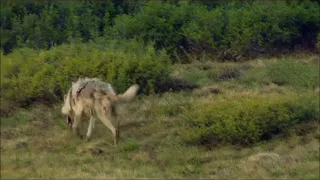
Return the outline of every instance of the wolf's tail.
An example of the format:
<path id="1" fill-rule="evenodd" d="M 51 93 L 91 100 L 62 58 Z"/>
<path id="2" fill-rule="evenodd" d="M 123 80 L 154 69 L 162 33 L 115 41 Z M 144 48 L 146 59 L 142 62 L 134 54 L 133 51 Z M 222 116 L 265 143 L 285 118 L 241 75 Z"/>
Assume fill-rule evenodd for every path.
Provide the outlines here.
<path id="1" fill-rule="evenodd" d="M 136 96 L 139 89 L 139 85 L 135 84 L 133 85 L 126 90 L 123 94 L 119 94 L 118 97 L 118 102 L 128 102 L 130 101 Z"/>

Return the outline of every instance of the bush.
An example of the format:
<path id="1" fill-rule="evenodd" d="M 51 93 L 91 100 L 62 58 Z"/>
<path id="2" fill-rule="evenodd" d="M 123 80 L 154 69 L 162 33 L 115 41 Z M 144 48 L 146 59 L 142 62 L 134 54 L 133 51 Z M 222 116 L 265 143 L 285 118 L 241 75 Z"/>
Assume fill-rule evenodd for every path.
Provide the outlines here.
<path id="1" fill-rule="evenodd" d="M 131 39 L 138 38 L 145 42 L 154 42 L 155 50 L 166 49 L 168 55 L 176 60 L 190 60 L 196 58 L 215 56 L 228 60 L 241 60 L 247 57 L 256 56 L 261 53 L 280 53 L 294 50 L 298 47 L 303 49 L 312 50 L 317 46 L 317 35 L 320 31 L 319 3 L 313 1 L 263 1 L 253 0 L 241 2 L 231 1 L 175 1 L 151 1 L 139 0 L 137 1 L 123 1 L 119 2 L 103 1 L 64 2 L 60 1 L 43 3 L 37 2 L 27 2 L 18 4 L 8 1 L 4 2 L 1 7 L 1 16 L 3 17 L 1 25 L 1 48 L 6 53 L 10 52 L 15 48 L 27 47 L 34 48 L 50 48 L 80 38 L 84 43 L 98 38 L 125 39 Z"/>
<path id="2" fill-rule="evenodd" d="M 312 1 L 250 1 L 238 2 L 229 0 L 221 2 L 187 1 L 151 1 L 139 0 L 136 2 L 126 1 L 114 3 L 110 1 L 92 2 L 87 1 L 74 3 L 60 2 L 34 3 L 23 3 L 17 4 L 7 1 L 1 7 L 1 14 L 4 18 L 1 27 L 1 48 L 6 53 L 10 52 L 15 48 L 27 47 L 34 48 L 49 48 L 78 39 L 87 42 L 99 38 L 122 39 L 133 39 L 137 38 L 145 42 L 153 42 L 156 50 L 165 49 L 170 57 L 177 61 L 182 60 L 189 61 L 196 58 L 216 56 L 226 60 L 233 60 L 237 61 L 263 53 L 279 53 L 293 51 L 299 47 L 304 50 L 312 50 L 317 47 L 317 35 L 320 31 L 319 3 Z"/>
<path id="3" fill-rule="evenodd" d="M 177 57 L 177 55 L 181 55 L 181 45 L 183 45 L 184 39 L 180 31 L 181 28 L 184 22 L 188 20 L 190 15 L 190 11 L 195 8 L 195 7 L 187 3 L 181 3 L 178 6 L 170 3 L 165 3 L 158 1 L 150 1 L 137 13 L 133 15 L 123 15 L 115 17 L 115 23 L 112 29 L 113 34 L 116 38 L 125 39 L 139 38 L 145 42 L 151 41 L 156 43 L 154 43 L 156 49 L 165 49 L 171 57 Z"/>
<path id="4" fill-rule="evenodd" d="M 165 48 L 170 56 L 175 58 L 188 57 L 194 57 L 201 58 L 202 55 L 215 56 L 228 60 L 240 60 L 246 57 L 253 57 L 263 53 L 268 53 L 292 51 L 298 46 L 307 49 L 311 49 L 315 47 L 317 42 L 316 39 L 320 29 L 320 20 L 317 14 L 319 7 L 318 3 L 307 1 L 299 2 L 295 1 L 289 2 L 282 1 L 270 2 L 255 1 L 248 3 L 239 3 L 233 2 L 210 9 L 203 5 L 195 3 L 184 3 L 183 1 L 177 4 L 154 2 L 149 2 L 137 13 L 133 15 L 122 15 L 115 18 L 115 24 L 112 29 L 115 37 L 129 39 L 134 38 L 138 38 L 146 42 L 154 40 L 156 49 L 160 49 Z"/>
<path id="5" fill-rule="evenodd" d="M 97 77 L 114 85 L 115 89 L 120 93 L 125 91 L 129 86 L 135 83 L 141 85 L 141 92 L 146 94 L 158 91 L 167 80 L 169 75 L 168 58 L 165 52 L 156 52 L 152 45 L 144 46 L 137 42 L 130 41 L 126 42 L 112 42 L 108 42 L 109 47 L 103 47 L 96 44 L 92 43 L 86 45 L 82 43 L 59 46 L 48 51 L 40 51 L 39 53 L 29 49 L 21 51 L 17 50 L 13 53 L 6 56 L 2 56 L 1 68 L 5 70 L 1 72 L 1 98 L 8 101 L 13 101 L 21 105 L 27 105 L 35 101 L 39 100 L 50 103 L 60 99 L 70 86 L 72 81 L 76 81 L 78 77 Z"/>
<path id="6" fill-rule="evenodd" d="M 242 96 L 217 102 L 210 104 L 196 103 L 193 110 L 185 113 L 184 120 L 184 125 L 181 131 L 181 136 L 186 143 L 199 144 L 209 144 L 226 143 L 247 145 L 267 139 L 291 126 L 300 122 L 315 119 L 319 117 L 319 103 L 317 94 L 313 92 L 309 93 L 292 93 L 285 95 L 274 94 L 266 95 L 253 95 L 248 97 Z"/>
<path id="7" fill-rule="evenodd" d="M 223 8 L 219 7 L 209 10 L 204 8 L 194 10 L 189 23 L 186 23 L 182 30 L 183 33 L 189 43 L 189 50 L 197 48 L 210 54 L 211 51 L 219 55 L 221 59 L 236 60 L 240 60 L 242 56 L 250 57 L 255 56 L 260 53 L 271 53 L 275 51 L 293 50 L 296 45 L 301 45 L 305 48 L 312 48 L 316 43 L 314 40 L 320 29 L 320 17 L 316 15 L 319 9 L 319 4 L 306 1 L 299 3 L 296 2 L 288 3 L 284 1 L 270 2 L 255 1 L 252 3 L 230 3 Z"/>
<path id="8" fill-rule="evenodd" d="M 196 8 L 192 11 L 192 15 L 189 21 L 183 25 L 181 31 L 185 38 L 187 42 L 187 46 L 184 47 L 187 51 L 192 53 L 201 54 L 205 52 L 209 55 L 211 54 L 210 51 L 216 53 L 223 48 L 224 35 L 225 27 L 227 22 L 225 21 L 226 17 L 225 11 L 222 7 L 218 7 L 210 11 L 206 8 L 201 6 Z"/>

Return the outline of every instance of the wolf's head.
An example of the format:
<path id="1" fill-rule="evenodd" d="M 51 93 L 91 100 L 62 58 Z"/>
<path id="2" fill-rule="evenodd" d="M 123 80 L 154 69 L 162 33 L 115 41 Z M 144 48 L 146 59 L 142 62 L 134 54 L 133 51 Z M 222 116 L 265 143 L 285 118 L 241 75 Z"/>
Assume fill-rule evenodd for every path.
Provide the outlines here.
<path id="1" fill-rule="evenodd" d="M 72 114 L 71 99 L 71 87 L 66 95 L 64 95 L 64 103 L 61 110 L 62 114 L 66 115 L 67 117 L 67 124 L 71 129 L 73 122 L 72 116 L 73 112 Z"/>
<path id="2" fill-rule="evenodd" d="M 66 95 L 64 95 L 64 103 L 61 110 L 62 114 L 66 115 L 70 114 L 70 111 L 72 111 L 71 102 L 71 89 L 72 89 L 71 87 Z"/>

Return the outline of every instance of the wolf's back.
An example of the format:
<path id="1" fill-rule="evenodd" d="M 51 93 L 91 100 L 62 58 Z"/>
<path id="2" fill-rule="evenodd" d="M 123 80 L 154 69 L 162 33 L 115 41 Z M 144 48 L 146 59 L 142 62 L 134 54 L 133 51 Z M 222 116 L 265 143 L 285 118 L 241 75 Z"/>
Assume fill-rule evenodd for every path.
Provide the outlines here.
<path id="1" fill-rule="evenodd" d="M 114 89 L 111 84 L 104 82 L 99 79 L 95 78 L 85 78 L 83 79 L 78 79 L 78 81 L 77 82 L 73 84 L 72 89 L 73 98 L 77 98 L 80 94 L 83 96 L 89 96 L 95 92 L 101 92 L 110 93 L 115 95 L 116 93 Z"/>

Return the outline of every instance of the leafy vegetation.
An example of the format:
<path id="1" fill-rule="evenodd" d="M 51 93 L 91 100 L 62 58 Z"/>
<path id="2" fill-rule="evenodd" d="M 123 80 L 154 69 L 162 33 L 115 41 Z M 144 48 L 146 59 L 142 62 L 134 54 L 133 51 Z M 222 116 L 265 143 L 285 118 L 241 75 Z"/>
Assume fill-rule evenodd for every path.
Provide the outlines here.
<path id="1" fill-rule="evenodd" d="M 231 99 L 217 100 L 211 103 L 198 103 L 193 105 L 194 109 L 184 114 L 185 124 L 182 128 L 182 136 L 186 142 L 201 144 L 217 144 L 222 142 L 226 142 L 236 144 L 243 144 L 247 145 L 268 139 L 274 134 L 276 134 L 285 130 L 293 125 L 301 122 L 315 119 L 319 117 L 319 102 L 317 98 L 318 94 L 309 92 L 307 93 L 300 93 L 298 97 L 296 93 L 284 95 L 273 94 L 267 95 L 240 95 Z"/>
<path id="2" fill-rule="evenodd" d="M 169 72 L 168 64 L 169 60 L 165 52 L 156 52 L 152 45 L 143 46 L 139 43 L 134 41 L 114 42 L 109 41 L 109 47 L 101 47 L 94 43 L 90 44 L 83 44 L 65 45 L 48 50 L 35 51 L 30 49 L 24 49 L 18 50 L 8 55 L 2 55 L 1 72 L 1 99 L 7 104 L 13 104 L 6 109 L 21 105 L 24 106 L 39 100 L 46 103 L 53 103 L 60 99 L 70 86 L 71 81 L 76 81 L 78 77 L 98 77 L 113 84 L 118 92 L 123 92 L 130 86 L 135 83 L 144 87 L 141 92 L 147 94 L 160 91 L 163 85 L 167 83 Z"/>

